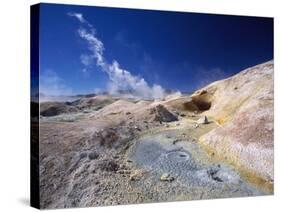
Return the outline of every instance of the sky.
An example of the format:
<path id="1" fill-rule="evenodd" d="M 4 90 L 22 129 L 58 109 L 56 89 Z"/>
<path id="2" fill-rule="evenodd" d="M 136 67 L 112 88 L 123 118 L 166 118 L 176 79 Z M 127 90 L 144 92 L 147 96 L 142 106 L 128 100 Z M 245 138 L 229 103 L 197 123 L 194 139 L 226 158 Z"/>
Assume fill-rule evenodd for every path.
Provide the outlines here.
<path id="1" fill-rule="evenodd" d="M 106 91 L 115 95 L 122 90 L 128 90 L 135 95 L 146 98 L 162 98 L 167 90 L 186 92 L 191 92 L 213 81 L 225 78 L 233 75 L 244 69 L 273 59 L 273 18 L 215 15 L 205 14 L 144 10 L 140 10 L 52 4 L 41 4 L 40 9 L 40 92 L 50 95 L 72 95 Z"/>

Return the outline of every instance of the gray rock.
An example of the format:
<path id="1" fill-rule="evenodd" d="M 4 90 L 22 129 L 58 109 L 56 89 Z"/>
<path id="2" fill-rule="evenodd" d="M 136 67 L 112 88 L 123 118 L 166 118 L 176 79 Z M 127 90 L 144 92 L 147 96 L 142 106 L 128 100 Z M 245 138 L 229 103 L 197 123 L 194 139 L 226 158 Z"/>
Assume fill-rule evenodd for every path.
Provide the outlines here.
<path id="1" fill-rule="evenodd" d="M 91 152 L 88 154 L 88 158 L 91 160 L 97 159 L 99 156 L 100 155 L 96 152 Z"/>
<path id="2" fill-rule="evenodd" d="M 155 115 L 155 121 L 159 121 L 160 123 L 165 122 L 169 122 L 178 121 L 178 119 L 177 115 L 171 112 L 165 107 L 162 105 L 157 105 L 156 107 L 152 109 L 152 113 L 156 114 Z"/>
<path id="3" fill-rule="evenodd" d="M 209 122 L 207 116 L 203 116 L 205 117 L 201 117 L 201 118 L 197 120 L 197 124 L 208 124 Z"/>
<path id="4" fill-rule="evenodd" d="M 87 152 L 81 152 L 79 156 L 80 156 L 80 159 L 82 159 L 86 157 L 87 157 Z"/>

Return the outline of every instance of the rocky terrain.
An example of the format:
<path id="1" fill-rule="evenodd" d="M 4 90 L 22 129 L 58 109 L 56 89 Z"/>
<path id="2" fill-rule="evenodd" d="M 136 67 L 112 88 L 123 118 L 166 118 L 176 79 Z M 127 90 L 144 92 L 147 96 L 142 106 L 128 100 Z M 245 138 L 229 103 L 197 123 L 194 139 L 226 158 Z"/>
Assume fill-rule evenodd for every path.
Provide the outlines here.
<path id="1" fill-rule="evenodd" d="M 168 96 L 161 100 L 148 100 L 121 98 L 104 95 L 85 97 L 69 102 L 40 102 L 40 109 L 40 193 L 41 208 L 50 208 L 80 207 L 170 201 L 219 198 L 264 195 L 272 194 L 274 181 L 273 170 L 273 60 L 266 63 L 247 69 L 230 78 L 215 82 L 195 92 L 190 96 L 177 93 Z"/>

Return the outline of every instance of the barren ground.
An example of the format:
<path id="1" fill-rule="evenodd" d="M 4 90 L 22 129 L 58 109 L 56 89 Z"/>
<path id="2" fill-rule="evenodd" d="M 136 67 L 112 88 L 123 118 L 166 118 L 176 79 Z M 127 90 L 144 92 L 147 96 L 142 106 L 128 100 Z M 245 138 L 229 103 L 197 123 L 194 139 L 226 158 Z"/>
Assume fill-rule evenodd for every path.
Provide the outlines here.
<path id="1" fill-rule="evenodd" d="M 143 203 L 163 201 L 188 200 L 263 195 L 267 193 L 243 179 L 235 169 L 226 163 L 214 161 L 198 144 L 198 137 L 218 126 L 215 122 L 210 119 L 208 124 L 197 124 L 200 114 L 190 113 L 179 116 L 179 120 L 171 122 L 145 121 L 151 115 L 148 109 L 142 110 L 141 115 L 125 112 L 122 107 L 122 112 L 91 111 L 67 114 L 50 117 L 42 117 L 40 124 L 40 173 L 41 203 L 43 208 L 58 208 L 80 206 L 78 207 L 122 204 Z M 160 179 L 163 174 L 169 175 L 166 180 Z"/>

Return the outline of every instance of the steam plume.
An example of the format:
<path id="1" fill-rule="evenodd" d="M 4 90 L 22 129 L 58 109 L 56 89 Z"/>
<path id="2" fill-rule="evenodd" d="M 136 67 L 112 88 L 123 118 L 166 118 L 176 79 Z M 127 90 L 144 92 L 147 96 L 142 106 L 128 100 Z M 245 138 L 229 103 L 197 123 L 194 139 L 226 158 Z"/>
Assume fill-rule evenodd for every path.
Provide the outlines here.
<path id="1" fill-rule="evenodd" d="M 120 95 L 120 91 L 125 91 L 130 92 L 132 96 L 147 99 L 159 99 L 165 97 L 165 92 L 163 88 L 159 85 L 155 84 L 153 86 L 149 86 L 147 82 L 143 78 L 136 76 L 132 74 L 127 70 L 121 68 L 118 62 L 114 59 L 112 63 L 107 62 L 104 56 L 104 50 L 105 50 L 103 42 L 97 38 L 96 33 L 96 29 L 85 19 L 81 13 L 68 13 L 68 15 L 76 18 L 80 23 L 80 28 L 78 29 L 78 33 L 81 38 L 87 42 L 88 46 L 89 53 L 81 55 L 80 59 L 86 69 L 93 63 L 100 67 L 102 71 L 103 71 L 108 75 L 109 79 L 108 88 L 108 92 L 113 95 Z"/>

